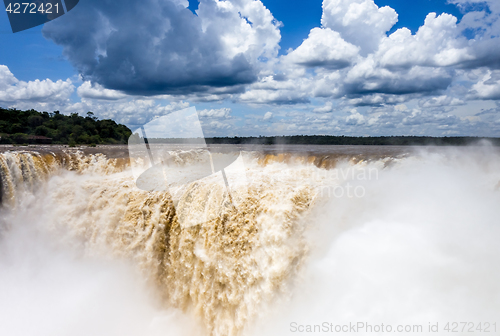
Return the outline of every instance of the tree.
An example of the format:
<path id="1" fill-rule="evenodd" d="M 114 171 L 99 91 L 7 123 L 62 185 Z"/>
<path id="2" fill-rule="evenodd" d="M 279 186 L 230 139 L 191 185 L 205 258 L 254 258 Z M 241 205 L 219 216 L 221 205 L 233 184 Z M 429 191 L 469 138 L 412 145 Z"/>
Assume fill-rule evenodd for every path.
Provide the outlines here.
<path id="1" fill-rule="evenodd" d="M 44 121 L 43 117 L 39 115 L 32 115 L 28 117 L 28 124 L 30 127 L 35 128 L 42 125 Z"/>
<path id="2" fill-rule="evenodd" d="M 25 143 L 29 140 L 28 135 L 46 136 L 52 139 L 52 143 L 67 144 L 70 138 L 75 144 L 82 143 L 88 144 L 91 143 L 101 144 L 106 143 L 110 144 L 121 143 L 126 143 L 131 131 L 124 125 L 118 124 L 112 120 L 99 120 L 92 112 L 88 112 L 86 117 L 79 116 L 76 112 L 68 116 L 61 114 L 58 110 L 52 113 L 29 110 L 25 111 L 14 109 L 6 109 L 0 108 L 0 133 L 2 133 L 1 143 Z"/>
<path id="3" fill-rule="evenodd" d="M 43 125 L 39 125 L 41 126 L 36 127 L 35 132 L 36 135 L 42 136 L 46 136 L 49 133 L 50 129 Z"/>

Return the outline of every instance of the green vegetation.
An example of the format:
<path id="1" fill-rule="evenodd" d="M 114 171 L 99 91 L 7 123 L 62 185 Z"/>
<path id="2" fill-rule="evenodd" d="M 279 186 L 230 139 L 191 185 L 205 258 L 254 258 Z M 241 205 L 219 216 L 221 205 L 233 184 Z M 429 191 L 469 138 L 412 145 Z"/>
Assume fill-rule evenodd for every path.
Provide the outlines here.
<path id="1" fill-rule="evenodd" d="M 125 144 L 131 134 L 130 129 L 124 125 L 118 124 L 114 121 L 109 119 L 99 120 L 92 112 L 88 112 L 86 117 L 79 116 L 76 112 L 68 116 L 61 114 L 58 110 L 52 113 L 29 110 L 25 111 L 14 109 L 6 109 L 0 108 L 0 134 L 1 138 L 0 143 L 9 144 L 43 143 L 66 144 L 73 146 L 80 144 L 87 144 L 95 146 L 97 144 Z"/>

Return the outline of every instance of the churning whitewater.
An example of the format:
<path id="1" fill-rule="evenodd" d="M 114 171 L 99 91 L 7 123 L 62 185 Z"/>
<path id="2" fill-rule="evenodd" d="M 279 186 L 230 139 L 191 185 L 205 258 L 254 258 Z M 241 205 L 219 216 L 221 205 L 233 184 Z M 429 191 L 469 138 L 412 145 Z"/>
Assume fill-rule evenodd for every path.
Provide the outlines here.
<path id="1" fill-rule="evenodd" d="M 365 154 L 331 152 L 318 148 L 315 153 L 282 148 L 272 153 L 251 149 L 243 152 L 246 180 L 232 181 L 230 194 L 209 176 L 168 191 L 146 191 L 138 188 L 127 159 L 66 149 L 51 153 L 48 149 L 0 152 L 1 193 L 0 238 L 0 335 L 201 335 L 220 336 L 300 334 L 296 326 L 358 323 L 405 325 L 424 325 L 424 335 L 428 324 L 461 321 L 494 323 L 500 314 L 500 205 L 500 152 L 495 148 L 484 145 L 470 148 L 384 150 L 364 149 Z M 180 150 L 170 153 L 180 170 L 201 153 Z M 208 222 L 195 222 L 201 213 L 210 214 Z"/>

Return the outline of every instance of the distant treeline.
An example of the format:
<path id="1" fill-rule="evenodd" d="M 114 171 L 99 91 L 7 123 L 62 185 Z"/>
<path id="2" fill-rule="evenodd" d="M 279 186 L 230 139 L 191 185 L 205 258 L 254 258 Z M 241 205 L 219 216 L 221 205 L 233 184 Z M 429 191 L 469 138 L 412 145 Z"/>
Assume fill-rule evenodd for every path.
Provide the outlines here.
<path id="1" fill-rule="evenodd" d="M 15 109 L 6 109 L 0 108 L 0 143 L 7 144 L 42 143 L 67 144 L 71 145 L 82 144 L 125 144 L 131 134 L 130 129 L 124 125 L 118 124 L 114 121 L 109 119 L 99 120 L 92 112 L 88 112 L 86 118 L 74 113 L 68 116 L 61 114 L 58 110 L 52 113 L 46 112 L 39 112 L 33 109 L 24 111 Z"/>
<path id="2" fill-rule="evenodd" d="M 6 109 L 0 108 L 0 143 L 7 144 L 45 143 L 77 145 L 75 144 L 126 144 L 131 133 L 129 128 L 110 119 L 99 120 L 92 112 L 88 112 L 86 117 L 73 113 L 68 116 L 57 111 L 51 112 L 39 112 L 33 109 L 29 110 Z M 310 145 L 398 145 L 402 146 L 411 145 L 450 145 L 457 146 L 473 144 L 485 139 L 495 145 L 500 146 L 500 138 L 460 137 L 393 136 L 365 137 L 314 135 L 294 135 L 296 136 L 248 137 L 214 137 L 205 139 L 207 144 L 253 144 L 260 145 L 283 144 Z M 152 143 L 183 143 L 186 139 L 165 138 L 167 139 L 147 139 Z M 201 142 L 203 139 L 191 139 L 191 142 Z"/>
<path id="3" fill-rule="evenodd" d="M 368 137 L 335 136 L 297 135 L 295 136 L 254 137 L 214 137 L 205 139 L 207 144 L 249 144 L 262 145 L 283 144 L 306 145 L 396 145 L 400 146 L 417 145 L 423 146 L 428 145 L 447 146 L 460 146 L 473 144 L 485 139 L 495 145 L 500 146 L 500 138 L 459 137 L 436 137 L 414 136 L 390 136 Z M 151 143 L 184 143 L 186 139 L 165 138 L 167 139 L 147 139 Z"/>

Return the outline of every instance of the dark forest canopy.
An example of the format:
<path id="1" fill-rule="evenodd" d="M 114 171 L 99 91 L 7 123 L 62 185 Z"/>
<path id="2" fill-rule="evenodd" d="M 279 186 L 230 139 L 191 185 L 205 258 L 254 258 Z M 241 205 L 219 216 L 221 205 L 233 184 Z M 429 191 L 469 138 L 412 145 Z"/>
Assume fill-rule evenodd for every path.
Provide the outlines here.
<path id="1" fill-rule="evenodd" d="M 34 143 L 75 144 L 125 144 L 131 134 L 130 129 L 124 125 L 118 124 L 114 121 L 109 119 L 99 120 L 92 112 L 88 112 L 86 117 L 79 116 L 76 112 L 68 116 L 61 114 L 58 110 L 52 113 L 44 112 L 39 112 L 33 109 L 24 111 L 15 109 L 6 109 L 0 108 L 0 134 L 1 138 L 0 143 L 15 144 Z"/>

